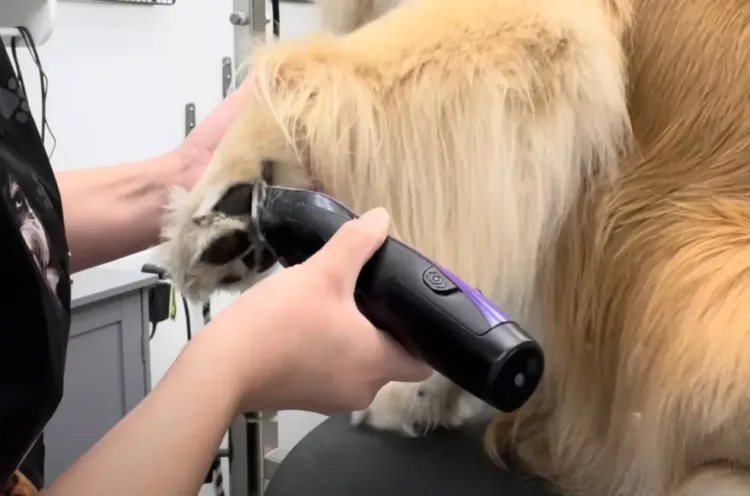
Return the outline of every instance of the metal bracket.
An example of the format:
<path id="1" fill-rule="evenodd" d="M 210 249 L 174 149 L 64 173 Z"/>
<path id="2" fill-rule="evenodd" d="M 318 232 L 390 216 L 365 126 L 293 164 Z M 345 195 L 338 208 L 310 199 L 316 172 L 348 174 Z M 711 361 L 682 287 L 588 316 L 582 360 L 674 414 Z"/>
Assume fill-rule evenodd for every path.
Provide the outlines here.
<path id="1" fill-rule="evenodd" d="M 249 22 L 253 35 L 262 39 L 265 40 L 266 30 L 266 25 L 268 24 L 269 20 L 266 13 L 266 0 L 250 0 L 249 5 L 249 13 L 248 11 Z"/>
<path id="2" fill-rule="evenodd" d="M 222 90 L 223 98 L 227 97 L 232 86 L 232 79 L 233 81 L 232 72 L 232 59 L 229 57 L 224 57 L 222 60 Z"/>
<path id="3" fill-rule="evenodd" d="M 264 470 L 265 486 L 269 483 L 278 468 L 290 451 L 283 448 L 274 448 L 265 455 L 264 462 Z"/>
<path id="4" fill-rule="evenodd" d="M 245 26 L 249 25 L 249 20 L 247 16 L 244 12 L 235 11 L 230 14 L 229 19 L 230 23 L 235 26 Z"/>
<path id="5" fill-rule="evenodd" d="M 196 116 L 195 112 L 196 108 L 194 103 L 188 103 L 185 107 L 185 136 L 189 135 L 191 131 L 195 128 L 196 124 Z"/>

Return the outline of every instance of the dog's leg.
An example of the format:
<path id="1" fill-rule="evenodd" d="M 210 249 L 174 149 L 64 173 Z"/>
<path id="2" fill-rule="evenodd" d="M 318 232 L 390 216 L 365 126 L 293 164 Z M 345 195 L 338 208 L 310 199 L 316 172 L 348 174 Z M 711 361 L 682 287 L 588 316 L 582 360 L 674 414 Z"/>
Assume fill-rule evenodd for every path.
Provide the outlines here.
<path id="1" fill-rule="evenodd" d="M 513 448 L 533 471 L 553 479 L 567 494 L 591 496 L 692 495 L 712 478 L 725 480 L 720 486 L 732 496 L 747 480 L 747 475 L 725 476 L 711 471 L 676 490 L 693 468 L 718 463 L 746 467 L 750 464 L 750 337 L 746 306 L 750 298 L 750 249 L 748 243 L 750 180 L 743 157 L 729 156 L 737 162 L 726 169 L 725 175 L 712 177 L 711 194 L 706 194 L 705 167 L 724 164 L 724 158 L 681 163 L 686 173 L 673 180 L 667 136 L 662 149 L 646 154 L 642 164 L 623 174 L 612 192 L 601 200 L 598 214 L 587 216 L 581 211 L 562 232 L 557 262 L 546 287 L 550 306 L 556 305 L 557 328 L 545 336 L 545 345 L 549 347 L 544 392 L 533 413 L 542 415 L 521 416 L 514 424 L 499 420 L 490 435 L 491 449 Z M 661 183 L 664 194 L 652 188 Z"/>
<path id="2" fill-rule="evenodd" d="M 38 494 L 38 491 L 32 483 L 18 469 L 13 475 L 5 491 L 3 494 L 7 496 L 34 496 Z"/>
<path id="3" fill-rule="evenodd" d="M 409 383 L 393 382 L 385 386 L 378 394 L 373 404 L 366 410 L 352 413 L 352 422 L 356 425 L 368 423 L 373 427 L 386 430 L 396 430 L 409 437 L 419 437 L 437 427 L 455 428 L 463 425 L 466 421 L 477 417 L 488 408 L 482 401 L 458 387 L 438 373 L 434 373 L 429 379 L 417 385 Z"/>
<path id="4" fill-rule="evenodd" d="M 531 300 L 538 258 L 576 194 L 583 176 L 612 166 L 629 132 L 624 94 L 623 57 L 612 17 L 596 0 L 473 0 L 461 3 L 450 0 L 417 0 L 392 11 L 346 36 L 323 36 L 257 50 L 252 66 L 257 89 L 254 101 L 224 139 L 198 186 L 171 202 L 164 230 L 163 255 L 176 283 L 190 294 L 204 295 L 230 284 L 247 285 L 255 279 L 254 270 L 244 262 L 253 247 L 247 232 L 248 185 L 263 174 L 270 183 L 320 188 L 360 212 L 384 205 L 392 217 L 392 234 L 449 268 L 523 321 Z M 424 384 L 390 385 L 364 417 L 367 423 L 405 430 L 417 425 L 456 425 L 473 413 L 471 398 L 454 394 L 455 387 L 438 376 Z M 399 417 L 400 421 L 381 421 L 380 415 Z M 453 405 L 449 408 L 435 408 L 432 402 Z"/>

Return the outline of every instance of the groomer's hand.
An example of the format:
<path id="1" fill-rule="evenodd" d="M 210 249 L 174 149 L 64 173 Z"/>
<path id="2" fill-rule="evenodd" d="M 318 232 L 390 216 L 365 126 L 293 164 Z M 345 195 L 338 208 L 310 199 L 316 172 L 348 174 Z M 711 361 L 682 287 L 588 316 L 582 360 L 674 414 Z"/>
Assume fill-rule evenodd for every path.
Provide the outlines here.
<path id="1" fill-rule="evenodd" d="M 389 217 L 384 209 L 375 209 L 344 225 L 322 250 L 302 264 L 289 268 L 269 277 L 243 294 L 211 323 L 207 330 L 225 342 L 226 364 L 233 371 L 230 376 L 239 378 L 245 409 L 299 409 L 328 413 L 361 409 L 368 406 L 379 389 L 389 381 L 419 381 L 428 377 L 432 369 L 409 355 L 385 333 L 378 330 L 359 312 L 353 299 L 355 283 L 362 267 L 384 241 L 388 231 Z"/>
<path id="2" fill-rule="evenodd" d="M 244 82 L 234 91 L 227 96 L 215 109 L 192 130 L 177 150 L 176 154 L 183 165 L 183 172 L 180 182 L 182 187 L 191 190 L 203 173 L 211 158 L 215 149 L 230 127 L 242 111 L 246 109 L 250 100 L 253 82 L 251 78 L 246 78 Z"/>

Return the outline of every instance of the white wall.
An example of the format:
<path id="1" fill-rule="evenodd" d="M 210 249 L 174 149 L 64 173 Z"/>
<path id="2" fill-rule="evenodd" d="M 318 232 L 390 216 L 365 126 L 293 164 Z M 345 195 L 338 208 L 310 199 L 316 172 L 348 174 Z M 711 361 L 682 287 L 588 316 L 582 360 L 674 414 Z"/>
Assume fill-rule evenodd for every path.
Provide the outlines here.
<path id="1" fill-rule="evenodd" d="M 60 0 L 57 26 L 51 39 L 38 50 L 48 79 L 47 118 L 57 141 L 52 163 L 57 171 L 106 165 L 150 158 L 178 146 L 184 137 L 184 105 L 190 101 L 196 104 L 198 121 L 206 116 L 221 100 L 221 58 L 234 55 L 232 28 L 227 19 L 233 8 L 233 0 L 177 0 L 174 6 L 149 6 L 91 2 L 83 0 Z M 184 315 L 180 304 L 176 321 L 161 323 L 151 344 L 152 376 L 154 383 L 158 382 L 185 344 Z M 296 38 L 315 30 L 319 22 L 316 6 L 302 3 L 281 3 L 281 38 Z M 290 448 L 325 417 L 305 412 L 281 412 L 280 417 L 280 446 Z M 35 117 L 40 120 L 38 81 L 36 69 L 24 48 L 19 48 L 21 65 Z M 148 251 L 109 264 L 127 270 L 138 270 L 153 254 Z M 222 295 L 214 300 L 214 313 L 234 299 Z M 195 330 L 202 325 L 200 310 L 193 308 L 191 321 Z"/>

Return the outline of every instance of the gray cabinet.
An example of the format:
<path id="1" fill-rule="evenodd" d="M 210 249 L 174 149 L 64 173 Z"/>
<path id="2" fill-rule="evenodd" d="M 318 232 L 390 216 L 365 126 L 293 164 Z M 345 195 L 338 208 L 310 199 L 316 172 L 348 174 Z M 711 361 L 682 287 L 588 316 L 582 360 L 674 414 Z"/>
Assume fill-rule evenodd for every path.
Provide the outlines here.
<path id="1" fill-rule="evenodd" d="M 156 276 L 137 272 L 130 272 L 101 267 L 74 274 L 72 289 L 72 318 L 66 365 L 64 393 L 60 406 L 45 430 L 46 458 L 46 485 L 50 484 L 144 398 L 151 388 L 149 350 L 148 288 L 156 282 Z"/>

